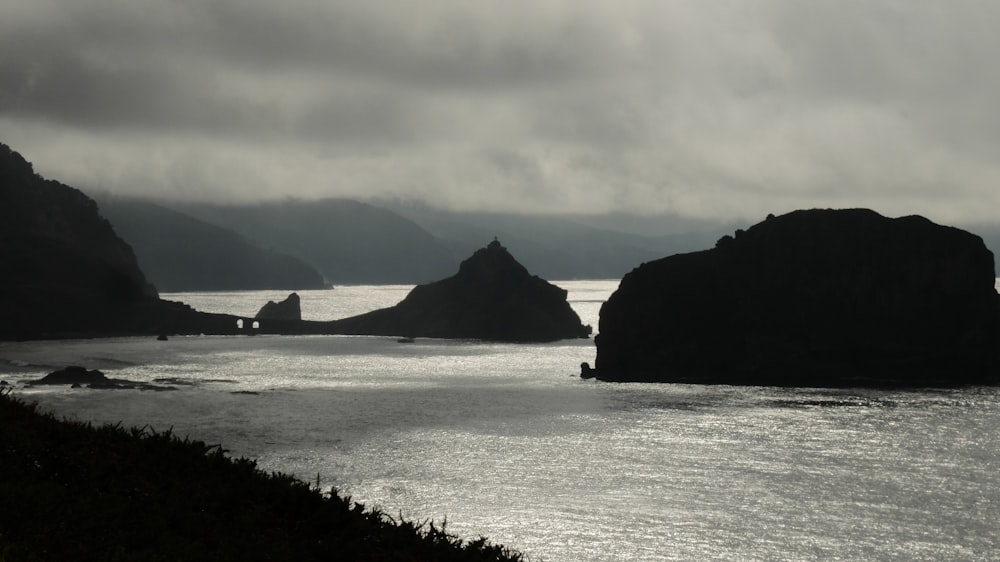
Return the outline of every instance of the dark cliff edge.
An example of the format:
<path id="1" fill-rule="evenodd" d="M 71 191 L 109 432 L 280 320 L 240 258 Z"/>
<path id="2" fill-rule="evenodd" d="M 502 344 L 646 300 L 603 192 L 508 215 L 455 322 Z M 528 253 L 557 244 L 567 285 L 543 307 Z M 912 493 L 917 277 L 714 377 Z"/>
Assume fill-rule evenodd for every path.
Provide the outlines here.
<path id="1" fill-rule="evenodd" d="M 115 235 L 110 224 L 99 216 L 95 202 L 79 191 L 54 181 L 44 179 L 34 173 L 32 165 L 6 145 L 0 144 L 0 261 L 3 265 L 0 277 L 0 308 L 3 312 L 0 335 L 4 339 L 24 338 L 85 331 L 112 332 L 133 324 L 132 310 L 157 302 L 157 292 L 140 271 L 131 248 Z"/>
<path id="2" fill-rule="evenodd" d="M 924 386 L 993 383 L 1000 381 L 1000 303 L 996 292 L 993 255 L 978 236 L 916 216 L 890 219 L 868 209 L 798 211 L 775 217 L 719 240 L 714 249 L 672 256 L 641 265 L 623 278 L 619 288 L 601 308 L 595 369 L 584 366 L 582 375 L 603 380 L 806 386 Z"/>
<path id="3" fill-rule="evenodd" d="M 338 333 L 414 337 L 461 338 L 518 342 L 539 342 L 588 337 L 592 327 L 583 325 L 566 300 L 567 292 L 528 272 L 498 241 L 494 241 L 461 263 L 458 273 L 449 278 L 415 287 L 402 302 L 392 307 L 333 322 L 333 326 Z"/>
<path id="4" fill-rule="evenodd" d="M 182 303 L 162 300 L 141 271 L 131 247 L 117 236 L 110 223 L 100 215 L 97 204 L 79 190 L 39 176 L 28 161 L 8 146 L 0 143 L 0 302 L 0 340 L 20 340 L 164 334 L 237 334 L 247 332 L 237 324 L 237 316 L 201 313 Z"/>

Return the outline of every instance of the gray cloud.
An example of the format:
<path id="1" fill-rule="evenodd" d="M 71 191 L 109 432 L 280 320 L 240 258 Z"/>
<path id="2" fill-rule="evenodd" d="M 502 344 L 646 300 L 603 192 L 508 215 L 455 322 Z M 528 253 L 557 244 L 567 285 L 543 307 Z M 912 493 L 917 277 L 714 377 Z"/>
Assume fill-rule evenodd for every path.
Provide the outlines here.
<path id="1" fill-rule="evenodd" d="M 782 1 L 596 1 L 470 2 L 462 0 L 355 2 L 332 0 L 249 1 L 121 0 L 7 0 L 0 23 L 0 138 L 35 162 L 39 172 L 72 184 L 164 197 L 247 200 L 288 196 L 415 197 L 441 206 L 553 212 L 640 211 L 750 218 L 811 206 L 870 206 L 889 214 L 921 213 L 943 221 L 992 219 L 1000 199 L 1000 115 L 993 108 L 1000 95 L 1000 67 L 990 59 L 1000 50 L 1000 37 L 990 26 L 1000 19 L 1000 4 L 972 0 Z"/>

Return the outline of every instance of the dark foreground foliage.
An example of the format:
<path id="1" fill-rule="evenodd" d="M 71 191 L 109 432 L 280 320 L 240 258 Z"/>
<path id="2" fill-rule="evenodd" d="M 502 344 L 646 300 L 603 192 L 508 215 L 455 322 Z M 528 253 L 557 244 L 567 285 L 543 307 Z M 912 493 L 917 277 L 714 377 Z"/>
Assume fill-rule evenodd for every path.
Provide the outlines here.
<path id="1" fill-rule="evenodd" d="M 220 447 L 175 437 L 169 432 L 62 421 L 7 393 L 0 394 L 0 562 L 29 560 L 226 560 L 492 561 L 521 560 L 521 555 L 482 539 L 462 541 L 435 524 L 401 521 L 364 507 L 334 493 L 325 494 L 292 476 L 260 471 L 252 460 L 228 458 Z"/>

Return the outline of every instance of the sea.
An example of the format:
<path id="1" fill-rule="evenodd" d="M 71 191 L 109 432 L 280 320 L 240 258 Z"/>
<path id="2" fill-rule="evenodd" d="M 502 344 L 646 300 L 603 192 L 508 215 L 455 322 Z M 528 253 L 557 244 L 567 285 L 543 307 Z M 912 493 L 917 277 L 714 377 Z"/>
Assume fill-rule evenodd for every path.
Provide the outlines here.
<path id="1" fill-rule="evenodd" d="M 1000 387 L 905 390 L 829 389 L 607 383 L 579 378 L 580 363 L 595 360 L 593 339 L 527 345 L 417 338 L 412 344 L 385 337 L 259 335 L 105 339 L 0 343 L 0 375 L 16 393 L 65 418 L 148 428 L 223 446 L 233 456 L 253 458 L 263 470 L 289 473 L 395 517 L 433 522 L 466 539 L 483 536 L 524 553 L 529 560 L 554 562 L 704 560 L 896 560 L 973 561 L 1000 560 Z M 397 303 L 412 287 L 401 286 L 339 286 L 331 290 L 299 292 L 304 319 L 335 319 Z M 174 391 L 73 389 L 66 387 L 29 387 L 24 383 L 68 364 L 100 369 L 110 377 L 172 385 Z M 287 291 L 163 294 L 201 310 L 252 316 L 267 301 L 284 299 Z M 597 328 L 599 308 L 617 286 L 618 280 L 557 281 L 584 322 Z"/>

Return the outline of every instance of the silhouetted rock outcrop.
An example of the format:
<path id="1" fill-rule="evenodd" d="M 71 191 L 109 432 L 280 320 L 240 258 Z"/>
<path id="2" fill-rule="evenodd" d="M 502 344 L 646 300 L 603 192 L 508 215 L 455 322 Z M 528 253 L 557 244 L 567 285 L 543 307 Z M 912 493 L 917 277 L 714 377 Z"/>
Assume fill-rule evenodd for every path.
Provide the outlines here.
<path id="1" fill-rule="evenodd" d="M 871 384 L 923 385 L 997 382 L 1000 323 L 993 256 L 978 236 L 915 216 L 890 219 L 868 210 L 800 210 L 768 220 L 720 240 L 715 249 L 669 257 L 641 265 L 624 277 L 618 289 L 601 308 L 595 368 L 583 374 L 610 381 L 657 381 L 816 386 Z"/>
<path id="2" fill-rule="evenodd" d="M 63 385 L 68 384 L 73 385 L 78 384 L 78 385 L 98 383 L 97 384 L 107 383 L 109 379 L 99 370 L 89 370 L 80 366 L 68 366 L 62 369 L 54 371 L 42 378 L 32 383 L 38 385 Z"/>
<path id="3" fill-rule="evenodd" d="M 174 387 L 158 385 L 144 382 L 132 381 L 121 379 L 108 378 L 104 373 L 98 370 L 89 370 L 80 366 L 69 366 L 50 373 L 41 379 L 28 383 L 32 385 L 70 385 L 74 388 L 86 387 L 94 389 L 106 389 L 175 390 Z"/>
<path id="4" fill-rule="evenodd" d="M 461 263 L 458 274 L 446 279 L 416 287 L 396 306 L 333 322 L 337 333 L 448 338 L 464 338 L 503 341 L 552 341 L 562 339 L 588 337 L 592 328 L 583 325 L 566 300 L 567 292 L 528 272 L 497 240 L 483 248 Z"/>
<path id="5" fill-rule="evenodd" d="M 295 293 L 291 293 L 287 298 L 280 302 L 269 301 L 260 310 L 254 318 L 258 320 L 301 320 L 301 316 L 300 297 Z"/>

